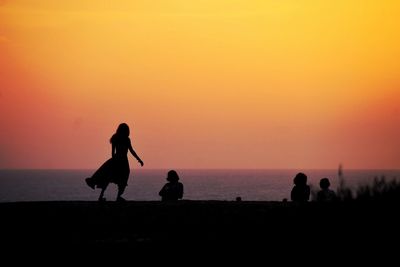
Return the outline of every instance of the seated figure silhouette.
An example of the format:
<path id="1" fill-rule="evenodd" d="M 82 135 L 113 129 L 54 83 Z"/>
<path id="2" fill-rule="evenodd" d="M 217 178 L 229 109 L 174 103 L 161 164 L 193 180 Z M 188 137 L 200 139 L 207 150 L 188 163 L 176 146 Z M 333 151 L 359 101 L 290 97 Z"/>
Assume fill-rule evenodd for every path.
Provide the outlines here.
<path id="1" fill-rule="evenodd" d="M 309 200 L 310 194 L 310 187 L 307 183 L 307 176 L 303 173 L 298 173 L 293 180 L 295 185 L 291 191 L 291 200 L 295 202 L 306 202 Z"/>
<path id="2" fill-rule="evenodd" d="M 99 197 L 99 201 L 105 201 L 104 193 L 109 183 L 115 183 L 118 187 L 117 201 L 125 201 L 122 195 L 125 190 L 130 173 L 130 169 L 127 154 L 129 150 L 133 156 L 137 159 L 141 166 L 143 166 L 143 162 L 133 149 L 131 143 L 129 136 L 130 132 L 128 124 L 122 123 L 118 127 L 115 134 L 111 137 L 110 142 L 112 146 L 112 157 L 103 164 L 93 175 L 93 176 L 85 179 L 87 185 L 93 189 L 97 188 L 101 188 L 101 192 Z"/>
<path id="3" fill-rule="evenodd" d="M 168 173 L 166 180 L 168 181 L 162 188 L 159 193 L 160 196 L 162 201 L 175 201 L 182 198 L 183 196 L 183 188 L 184 190 L 183 184 L 179 181 L 179 177 L 176 171 L 171 169 Z"/>
<path id="4" fill-rule="evenodd" d="M 329 189 L 330 185 L 330 182 L 328 178 L 322 178 L 320 181 L 320 186 L 321 190 L 317 193 L 317 201 L 324 202 L 330 202 L 335 201 L 337 197 L 335 192 L 333 190 Z"/>

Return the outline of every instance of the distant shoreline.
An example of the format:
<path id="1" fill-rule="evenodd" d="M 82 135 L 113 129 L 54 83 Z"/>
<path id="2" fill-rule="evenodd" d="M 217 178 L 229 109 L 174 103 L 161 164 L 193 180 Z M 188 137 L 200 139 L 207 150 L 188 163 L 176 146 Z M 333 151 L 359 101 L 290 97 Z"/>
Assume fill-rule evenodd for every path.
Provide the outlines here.
<path id="1" fill-rule="evenodd" d="M 337 168 L 175 168 L 176 170 L 187 171 L 219 171 L 236 170 L 241 171 L 239 170 L 248 171 L 264 171 L 268 170 L 275 171 L 299 171 L 303 170 L 326 171 L 337 171 Z M 20 171 L 18 170 L 27 171 L 92 171 L 96 168 L 0 168 L 0 171 Z M 349 171 L 400 171 L 400 168 L 346 168 L 343 170 L 344 172 Z M 148 168 L 144 167 L 139 169 L 139 168 L 131 166 L 131 169 L 138 171 L 165 171 L 171 168 Z"/>

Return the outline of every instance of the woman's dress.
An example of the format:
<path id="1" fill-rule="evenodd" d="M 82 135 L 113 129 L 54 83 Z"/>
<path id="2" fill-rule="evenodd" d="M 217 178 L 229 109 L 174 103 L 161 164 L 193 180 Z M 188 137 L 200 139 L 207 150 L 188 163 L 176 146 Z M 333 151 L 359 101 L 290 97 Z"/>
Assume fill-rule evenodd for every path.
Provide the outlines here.
<path id="1" fill-rule="evenodd" d="M 127 155 L 128 150 L 131 145 L 130 139 L 128 137 L 127 140 L 114 140 L 113 146 L 115 145 L 116 152 L 113 157 L 109 159 L 101 165 L 99 169 L 94 173 L 92 177 L 88 178 L 87 183 L 92 185 L 98 188 L 106 188 L 109 183 L 114 183 L 120 186 L 127 186 L 127 182 L 129 177 L 130 171 L 129 163 Z"/>

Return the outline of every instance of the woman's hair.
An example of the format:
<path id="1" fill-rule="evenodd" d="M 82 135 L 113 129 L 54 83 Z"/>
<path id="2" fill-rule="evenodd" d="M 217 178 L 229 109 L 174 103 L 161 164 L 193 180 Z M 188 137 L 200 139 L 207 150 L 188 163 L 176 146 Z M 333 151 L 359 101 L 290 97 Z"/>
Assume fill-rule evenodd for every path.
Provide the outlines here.
<path id="1" fill-rule="evenodd" d="M 295 176 L 294 180 L 294 184 L 298 186 L 301 186 L 306 185 L 307 181 L 307 176 L 303 173 L 299 173 Z"/>
<path id="2" fill-rule="evenodd" d="M 176 171 L 174 170 L 170 170 L 167 175 L 167 180 L 171 182 L 175 182 L 179 180 L 179 177 Z"/>
<path id="3" fill-rule="evenodd" d="M 112 143 L 116 141 L 117 139 L 121 139 L 128 138 L 130 134 L 129 126 L 125 123 L 121 123 L 118 127 L 115 134 L 110 138 L 110 143 Z"/>

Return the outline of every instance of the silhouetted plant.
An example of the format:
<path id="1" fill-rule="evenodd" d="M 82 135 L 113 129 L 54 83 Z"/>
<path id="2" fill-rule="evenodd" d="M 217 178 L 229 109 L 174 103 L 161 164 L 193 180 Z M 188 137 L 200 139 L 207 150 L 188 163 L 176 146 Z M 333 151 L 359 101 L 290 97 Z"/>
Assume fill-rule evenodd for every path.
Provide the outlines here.
<path id="1" fill-rule="evenodd" d="M 395 177 L 390 181 L 386 181 L 385 176 L 380 177 L 382 178 L 375 177 L 373 181 L 372 185 L 364 185 L 360 186 L 357 190 L 357 200 L 368 201 L 372 200 L 381 201 L 400 201 L 400 182 Z"/>
<path id="2" fill-rule="evenodd" d="M 352 190 L 345 185 L 344 177 L 343 174 L 342 167 L 340 164 L 339 169 L 338 175 L 339 179 L 339 184 L 336 191 L 337 199 L 342 201 L 346 201 L 353 200 L 353 195 Z"/>

